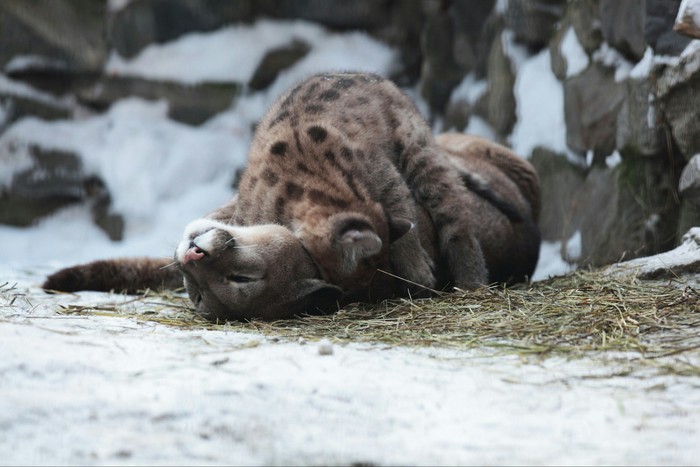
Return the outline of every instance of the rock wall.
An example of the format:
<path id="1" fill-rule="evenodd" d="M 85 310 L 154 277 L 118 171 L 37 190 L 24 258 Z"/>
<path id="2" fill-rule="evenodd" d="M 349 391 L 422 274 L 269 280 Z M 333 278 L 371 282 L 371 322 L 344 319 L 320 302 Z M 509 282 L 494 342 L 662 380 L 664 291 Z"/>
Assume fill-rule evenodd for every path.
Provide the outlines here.
<path id="1" fill-rule="evenodd" d="M 171 118 L 195 126 L 228 107 L 244 86 L 258 91 L 272 84 L 280 70 L 292 65 L 308 52 L 308 44 L 294 42 L 272 51 L 264 58 L 250 83 L 217 82 L 191 86 L 178 83 L 110 76 L 102 71 L 111 51 L 125 58 L 134 57 L 149 44 L 166 42 L 192 31 L 211 31 L 226 25 L 252 21 L 259 17 L 307 19 L 337 30 L 362 30 L 400 50 L 400 66 L 392 77 L 401 86 L 417 86 L 439 129 L 463 130 L 476 121 L 484 122 L 493 138 L 511 145 L 519 116 L 517 83 L 523 62 L 542 53 L 548 54 L 552 72 L 561 88 L 566 147 L 543 144 L 522 155 L 531 159 L 541 175 L 543 190 L 542 232 L 546 241 L 560 241 L 565 252 L 571 239 L 580 239 L 580 253 L 569 259 L 583 265 L 598 265 L 664 251 L 674 247 L 690 225 L 700 225 L 700 162 L 692 157 L 700 152 L 697 110 L 700 106 L 700 48 L 687 48 L 691 39 L 672 31 L 680 0 L 146 0 L 118 1 L 92 0 L 6 0 L 0 3 L 0 73 L 42 92 L 41 97 L 0 86 L 0 133 L 22 118 L 65 119 L 84 111 L 100 112 L 124 96 L 167 99 Z M 69 153 L 50 159 L 38 148 L 22 148 L 22 141 L 0 144 L 0 161 L 13 159 L 19 151 L 32 162 L 0 191 L 0 222 L 24 226 L 64 205 L 75 202 L 92 202 L 96 222 L 116 240 L 122 236 L 123 222 L 118 215 L 108 213 L 109 194 L 94 176 L 81 176 L 79 162 Z M 454 91 L 467 81 L 481 85 L 484 91 L 466 99 Z"/>

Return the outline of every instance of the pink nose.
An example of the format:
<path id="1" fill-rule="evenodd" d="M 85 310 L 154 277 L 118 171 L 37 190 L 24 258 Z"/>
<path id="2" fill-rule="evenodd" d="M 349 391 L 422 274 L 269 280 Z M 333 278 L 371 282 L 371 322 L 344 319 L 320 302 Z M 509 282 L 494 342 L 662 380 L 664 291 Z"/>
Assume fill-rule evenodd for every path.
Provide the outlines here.
<path id="1" fill-rule="evenodd" d="M 191 261 L 195 261 L 199 260 L 205 256 L 205 253 L 198 247 L 194 246 L 189 248 L 186 252 L 183 259 L 184 265 Z"/>

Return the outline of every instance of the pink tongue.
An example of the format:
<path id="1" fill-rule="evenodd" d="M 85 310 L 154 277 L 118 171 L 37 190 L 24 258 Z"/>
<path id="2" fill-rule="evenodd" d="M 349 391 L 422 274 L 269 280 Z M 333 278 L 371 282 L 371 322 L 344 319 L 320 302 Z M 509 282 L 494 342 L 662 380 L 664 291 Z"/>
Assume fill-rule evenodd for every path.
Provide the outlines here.
<path id="1" fill-rule="evenodd" d="M 202 250 L 197 247 L 192 247 L 187 250 L 184 256 L 184 264 L 186 264 L 191 261 L 196 261 L 200 259 L 206 255 L 202 252 Z"/>

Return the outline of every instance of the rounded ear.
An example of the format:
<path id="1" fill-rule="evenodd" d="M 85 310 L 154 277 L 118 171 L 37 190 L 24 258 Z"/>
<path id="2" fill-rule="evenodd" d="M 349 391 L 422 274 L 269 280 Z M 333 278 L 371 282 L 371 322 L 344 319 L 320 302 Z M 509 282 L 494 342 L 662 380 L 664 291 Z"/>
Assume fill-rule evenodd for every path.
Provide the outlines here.
<path id="1" fill-rule="evenodd" d="M 390 218 L 389 224 L 390 242 L 394 243 L 393 242 L 399 239 L 415 227 L 415 224 L 411 220 L 404 218 Z"/>
<path id="2" fill-rule="evenodd" d="M 293 302 L 290 307 L 294 314 L 304 313 L 308 314 L 331 313 L 337 311 L 339 306 L 339 302 L 343 295 L 342 289 L 332 284 L 320 279 L 305 279 L 295 283 L 292 287 L 295 295 Z"/>

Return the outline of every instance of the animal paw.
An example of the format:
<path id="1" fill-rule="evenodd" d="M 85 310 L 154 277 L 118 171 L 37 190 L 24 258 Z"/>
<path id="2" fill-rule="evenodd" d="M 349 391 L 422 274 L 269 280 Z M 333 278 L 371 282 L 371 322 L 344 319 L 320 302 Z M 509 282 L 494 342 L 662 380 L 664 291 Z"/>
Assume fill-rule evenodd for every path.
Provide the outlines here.
<path id="1" fill-rule="evenodd" d="M 392 248 L 391 255 L 393 271 L 395 275 L 405 282 L 402 288 L 407 288 L 411 293 L 424 291 L 435 287 L 436 281 L 434 274 L 434 263 L 432 259 L 422 248 L 418 251 L 402 251 L 406 248 Z"/>

